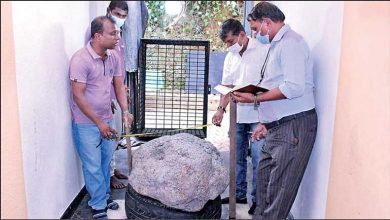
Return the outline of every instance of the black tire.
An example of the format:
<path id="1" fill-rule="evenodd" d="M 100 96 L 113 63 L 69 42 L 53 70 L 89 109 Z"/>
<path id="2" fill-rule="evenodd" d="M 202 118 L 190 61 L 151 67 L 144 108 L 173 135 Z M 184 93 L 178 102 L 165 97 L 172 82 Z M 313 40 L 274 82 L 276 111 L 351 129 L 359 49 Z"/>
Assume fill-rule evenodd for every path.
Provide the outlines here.
<path id="1" fill-rule="evenodd" d="M 168 207 L 157 200 L 151 198 L 140 194 L 135 191 L 129 183 L 128 185 L 125 197 L 125 206 L 126 214 L 128 219 L 220 219 L 222 209 L 221 200 L 220 196 L 213 200 L 209 200 L 201 210 L 196 212 L 189 212 L 181 210 Z"/>

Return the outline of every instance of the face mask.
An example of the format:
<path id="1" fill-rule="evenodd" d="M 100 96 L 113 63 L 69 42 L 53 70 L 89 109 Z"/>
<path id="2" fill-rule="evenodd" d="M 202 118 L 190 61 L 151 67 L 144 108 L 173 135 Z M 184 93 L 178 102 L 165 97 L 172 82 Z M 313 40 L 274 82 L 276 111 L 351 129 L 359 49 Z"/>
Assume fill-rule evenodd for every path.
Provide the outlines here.
<path id="1" fill-rule="evenodd" d="M 270 43 L 269 36 L 269 30 L 267 30 L 267 34 L 263 36 L 260 32 L 261 32 L 261 28 L 263 24 L 264 23 L 262 23 L 259 31 L 256 36 L 256 38 L 260 43 L 264 44 L 268 44 Z"/>
<path id="2" fill-rule="evenodd" d="M 242 46 L 239 45 L 237 41 L 236 43 L 228 48 L 228 51 L 234 53 L 238 53 L 242 50 Z"/>
<path id="3" fill-rule="evenodd" d="M 118 27 L 121 28 L 124 24 L 126 19 L 117 18 L 116 16 L 111 16 L 115 22 Z"/>

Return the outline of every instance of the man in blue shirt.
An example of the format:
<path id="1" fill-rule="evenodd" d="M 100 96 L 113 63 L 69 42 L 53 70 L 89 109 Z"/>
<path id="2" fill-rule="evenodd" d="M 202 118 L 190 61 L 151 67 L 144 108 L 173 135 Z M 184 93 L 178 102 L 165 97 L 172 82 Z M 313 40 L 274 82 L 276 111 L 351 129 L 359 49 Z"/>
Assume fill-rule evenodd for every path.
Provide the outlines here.
<path id="1" fill-rule="evenodd" d="M 268 2 L 260 2 L 252 10 L 248 17 L 251 29 L 257 32 L 256 38 L 262 43 L 270 46 L 265 60 L 261 69 L 262 80 L 260 86 L 270 90 L 255 96 L 253 94 L 234 92 L 231 97 L 234 101 L 248 103 L 259 103 L 260 115 L 260 122 L 253 132 L 252 139 L 265 138 L 265 143 L 261 151 L 260 161 L 257 173 L 257 205 L 255 212 L 254 219 L 285 219 L 289 212 L 294 201 L 315 141 L 317 128 L 317 115 L 315 109 L 313 73 L 313 64 L 308 45 L 301 36 L 284 23 L 285 16 L 278 7 Z"/>

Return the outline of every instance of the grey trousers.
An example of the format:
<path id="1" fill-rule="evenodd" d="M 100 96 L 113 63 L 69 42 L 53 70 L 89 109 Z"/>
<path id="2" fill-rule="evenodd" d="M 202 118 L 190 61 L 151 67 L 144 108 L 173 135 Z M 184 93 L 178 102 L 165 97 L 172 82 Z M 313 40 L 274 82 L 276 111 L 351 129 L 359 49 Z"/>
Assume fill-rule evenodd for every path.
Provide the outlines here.
<path id="1" fill-rule="evenodd" d="M 260 160 L 257 171 L 257 190 L 256 197 L 257 205 L 253 219 L 285 219 L 289 212 L 295 199 L 297 192 L 305 170 L 310 157 L 315 140 L 317 129 L 317 115 L 314 111 L 314 113 L 289 121 L 269 129 L 261 153 Z"/>

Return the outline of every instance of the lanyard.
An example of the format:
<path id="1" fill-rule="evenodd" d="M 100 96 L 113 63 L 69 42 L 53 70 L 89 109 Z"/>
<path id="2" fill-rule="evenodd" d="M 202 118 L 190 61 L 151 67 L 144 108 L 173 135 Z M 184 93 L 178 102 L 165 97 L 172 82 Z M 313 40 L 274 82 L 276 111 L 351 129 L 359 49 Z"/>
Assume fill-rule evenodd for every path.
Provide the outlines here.
<path id="1" fill-rule="evenodd" d="M 258 83 L 259 86 L 260 84 L 264 78 L 264 74 L 266 69 L 266 66 L 268 62 L 270 52 L 271 46 L 270 46 L 267 53 L 266 58 L 261 69 L 261 78 Z"/>

